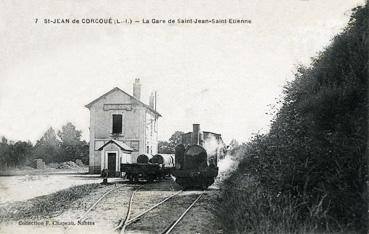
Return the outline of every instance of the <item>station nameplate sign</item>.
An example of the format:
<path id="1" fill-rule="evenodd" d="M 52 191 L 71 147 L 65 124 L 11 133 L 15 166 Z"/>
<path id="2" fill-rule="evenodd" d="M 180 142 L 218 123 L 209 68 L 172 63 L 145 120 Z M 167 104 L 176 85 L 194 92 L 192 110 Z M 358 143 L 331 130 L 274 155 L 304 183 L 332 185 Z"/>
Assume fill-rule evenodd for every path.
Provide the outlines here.
<path id="1" fill-rule="evenodd" d="M 113 110 L 124 110 L 131 111 L 132 109 L 132 104 L 104 104 L 103 109 L 104 111 Z"/>

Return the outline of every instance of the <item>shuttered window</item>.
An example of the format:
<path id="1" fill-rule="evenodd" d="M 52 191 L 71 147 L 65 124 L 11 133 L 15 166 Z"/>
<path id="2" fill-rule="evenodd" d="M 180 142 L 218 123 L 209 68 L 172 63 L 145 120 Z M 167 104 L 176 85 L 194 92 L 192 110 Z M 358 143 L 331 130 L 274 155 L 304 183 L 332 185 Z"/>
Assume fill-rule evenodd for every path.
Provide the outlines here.
<path id="1" fill-rule="evenodd" d="M 114 134 L 118 134 L 122 133 L 122 115 L 120 114 L 115 114 L 111 115 L 113 116 L 112 133 Z"/>

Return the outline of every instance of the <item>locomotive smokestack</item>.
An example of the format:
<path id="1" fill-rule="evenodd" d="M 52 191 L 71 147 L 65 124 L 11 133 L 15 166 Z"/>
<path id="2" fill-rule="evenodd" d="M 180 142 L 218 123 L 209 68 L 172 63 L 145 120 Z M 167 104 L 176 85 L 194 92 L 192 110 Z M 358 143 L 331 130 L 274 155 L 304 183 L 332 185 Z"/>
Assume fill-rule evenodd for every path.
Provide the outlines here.
<path id="1" fill-rule="evenodd" d="M 200 124 L 193 124 L 192 139 L 192 144 L 200 144 Z"/>
<path id="2" fill-rule="evenodd" d="M 137 78 L 136 77 L 135 82 L 133 85 L 133 95 L 136 99 L 140 100 L 141 94 L 141 87 L 140 80 L 141 79 Z"/>

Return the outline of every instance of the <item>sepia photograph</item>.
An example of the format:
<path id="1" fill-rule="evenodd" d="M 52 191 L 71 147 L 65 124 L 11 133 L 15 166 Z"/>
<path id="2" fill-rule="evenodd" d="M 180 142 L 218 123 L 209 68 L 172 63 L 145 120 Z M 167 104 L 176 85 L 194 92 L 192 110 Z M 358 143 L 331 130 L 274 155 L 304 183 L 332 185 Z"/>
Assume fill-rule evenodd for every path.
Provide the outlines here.
<path id="1" fill-rule="evenodd" d="M 369 2 L 365 0 L 296 0 L 190 1 L 144 0 L 140 1 L 74 0 L 1 0 L 0 5 L 0 181 L 0 234 L 78 233 L 183 234 L 363 234 L 368 233 L 368 154 Z"/>

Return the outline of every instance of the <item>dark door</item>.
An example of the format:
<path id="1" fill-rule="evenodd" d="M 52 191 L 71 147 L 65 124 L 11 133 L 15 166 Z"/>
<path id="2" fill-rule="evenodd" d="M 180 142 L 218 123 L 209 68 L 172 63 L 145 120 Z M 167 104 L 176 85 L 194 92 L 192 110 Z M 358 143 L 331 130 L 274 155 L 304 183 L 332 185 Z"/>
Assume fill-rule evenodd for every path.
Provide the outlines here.
<path id="1" fill-rule="evenodd" d="M 108 166 L 109 176 L 115 176 L 116 168 L 116 153 L 108 153 Z"/>

